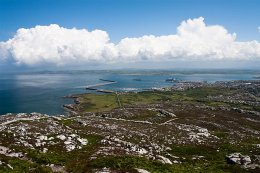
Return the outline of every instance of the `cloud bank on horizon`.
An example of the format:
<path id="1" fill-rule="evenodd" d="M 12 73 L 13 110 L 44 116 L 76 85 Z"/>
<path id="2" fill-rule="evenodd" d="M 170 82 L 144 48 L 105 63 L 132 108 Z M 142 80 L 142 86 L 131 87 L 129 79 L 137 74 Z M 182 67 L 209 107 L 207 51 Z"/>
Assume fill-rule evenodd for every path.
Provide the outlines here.
<path id="1" fill-rule="evenodd" d="M 217 25 L 206 25 L 202 16 L 198 18 L 190 19 L 182 22 L 177 28 L 177 33 L 173 35 L 160 36 L 148 35 L 136 38 L 124 38 L 117 44 L 112 43 L 107 32 L 100 30 L 89 31 L 85 29 L 78 29 L 74 28 L 70 29 L 64 28 L 56 24 L 52 24 L 48 26 L 37 26 L 33 28 L 26 29 L 22 28 L 17 30 L 16 34 L 12 38 L 5 42 L 0 42 L 0 60 L 12 59 L 17 64 L 22 64 L 32 66 L 43 64 L 50 64 L 58 66 L 76 64 L 101 63 L 137 62 L 142 61 L 169 61 L 177 59 L 180 60 L 197 60 L 201 61 L 216 60 L 232 60 L 236 61 L 243 60 L 260 60 L 260 43 L 254 39 L 254 41 L 240 42 L 236 41 L 236 34 L 228 32 L 223 26 Z"/>

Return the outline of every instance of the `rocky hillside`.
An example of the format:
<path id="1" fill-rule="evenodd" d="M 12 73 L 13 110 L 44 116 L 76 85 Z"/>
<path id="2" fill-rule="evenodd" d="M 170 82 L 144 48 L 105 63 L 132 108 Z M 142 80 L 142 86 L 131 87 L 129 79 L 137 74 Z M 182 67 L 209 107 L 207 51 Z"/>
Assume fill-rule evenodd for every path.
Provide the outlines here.
<path id="1" fill-rule="evenodd" d="M 75 105 L 65 105 L 70 112 L 69 116 L 49 116 L 36 113 L 26 114 L 8 114 L 0 117 L 0 172 L 74 172 L 78 173 L 85 172 L 139 172 L 143 173 L 154 172 L 260 172 L 260 100 L 259 96 L 260 86 L 258 82 L 241 81 L 234 83 L 201 84 L 187 83 L 158 91 L 150 91 L 134 93 L 84 94 L 75 96 Z"/>

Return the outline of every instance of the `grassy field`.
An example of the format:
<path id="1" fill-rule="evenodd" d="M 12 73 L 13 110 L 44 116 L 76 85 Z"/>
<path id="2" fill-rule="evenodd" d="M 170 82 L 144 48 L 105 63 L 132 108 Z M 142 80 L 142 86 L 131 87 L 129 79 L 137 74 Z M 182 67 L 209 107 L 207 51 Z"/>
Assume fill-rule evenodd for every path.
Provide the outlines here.
<path id="1" fill-rule="evenodd" d="M 227 88 L 207 87 L 202 88 L 198 88 L 190 89 L 183 91 L 147 91 L 136 93 L 132 92 L 126 93 L 119 93 L 118 96 L 121 102 L 122 106 L 136 105 L 143 104 L 147 104 L 159 102 L 176 102 L 199 103 L 203 103 L 210 106 L 218 106 L 241 107 L 245 109 L 252 110 L 258 110 L 260 107 L 254 107 L 242 104 L 227 103 L 220 101 L 209 101 L 208 96 L 228 95 L 232 95 L 235 91 Z M 81 112 L 96 112 L 109 111 L 115 108 L 119 108 L 117 98 L 115 93 L 110 93 L 106 94 L 87 94 L 80 98 L 81 103 L 78 107 Z"/>
<path id="2" fill-rule="evenodd" d="M 85 95 L 82 97 L 80 97 L 80 101 L 81 103 L 79 106 L 80 111 L 83 112 L 95 112 L 108 111 L 114 108 L 117 108 L 118 106 L 117 99 L 115 94 L 111 93 L 112 94 L 89 94 Z"/>

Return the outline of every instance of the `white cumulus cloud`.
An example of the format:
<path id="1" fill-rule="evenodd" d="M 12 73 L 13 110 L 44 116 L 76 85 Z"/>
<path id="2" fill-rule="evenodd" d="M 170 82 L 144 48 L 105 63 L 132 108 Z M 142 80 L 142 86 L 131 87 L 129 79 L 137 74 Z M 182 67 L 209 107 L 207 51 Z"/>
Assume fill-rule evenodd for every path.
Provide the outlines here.
<path id="1" fill-rule="evenodd" d="M 260 46 L 259 42 L 255 41 L 247 42 L 236 42 L 236 34 L 230 34 L 224 27 L 217 25 L 211 26 L 207 26 L 204 22 L 204 18 L 201 17 L 196 19 L 184 21 L 181 24 L 177 29 L 177 33 L 173 35 L 162 36 L 156 37 L 152 35 L 148 36 L 144 36 L 140 38 L 126 38 L 122 40 L 117 46 L 120 57 L 125 57 L 137 59 L 141 58 L 148 59 L 157 59 L 159 60 L 167 58 L 170 59 L 176 58 L 187 59 L 197 59 L 201 60 L 216 59 L 249 59 L 260 58 Z"/>
<path id="2" fill-rule="evenodd" d="M 9 55 L 19 64 L 25 64 L 32 65 L 42 63 L 53 63 L 59 65 L 67 64 L 72 63 L 79 63 L 93 61 L 106 61 L 106 57 L 110 60 L 111 57 L 114 57 L 116 52 L 112 43 L 109 43 L 109 36 L 105 31 L 97 30 L 90 32 L 85 29 L 78 30 L 74 28 L 68 29 L 61 27 L 55 24 L 47 26 L 36 26 L 35 28 L 25 29 L 19 29 L 16 33 L 14 37 L 6 42 L 2 43 L 2 51 L 9 52 Z"/>
<path id="3" fill-rule="evenodd" d="M 205 24 L 203 17 L 183 21 L 177 29 L 177 33 L 172 35 L 160 36 L 148 35 L 136 38 L 124 38 L 117 44 L 112 43 L 107 32 L 99 30 L 89 31 L 85 29 L 78 29 L 74 28 L 70 29 L 64 28 L 54 24 L 47 26 L 38 26 L 28 29 L 19 29 L 14 36 L 14 37 L 5 42 L 0 42 L 0 57 L 7 57 L 12 58 L 18 64 L 35 65 L 43 63 L 59 65 L 81 64 L 85 64 L 93 62 L 104 63 L 145 61 L 159 61 L 179 59 L 190 60 L 214 60 L 218 59 L 223 60 L 255 60 L 260 59 L 260 44 L 258 41 L 240 42 L 236 41 L 236 34 L 228 32 L 223 26 L 217 25 L 209 26 Z"/>

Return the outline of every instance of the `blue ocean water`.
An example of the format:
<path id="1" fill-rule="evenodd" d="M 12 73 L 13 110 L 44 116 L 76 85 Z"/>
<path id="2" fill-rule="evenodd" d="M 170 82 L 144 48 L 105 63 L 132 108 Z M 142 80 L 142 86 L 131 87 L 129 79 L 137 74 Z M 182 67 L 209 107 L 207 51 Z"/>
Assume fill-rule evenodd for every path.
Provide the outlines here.
<path id="1" fill-rule="evenodd" d="M 144 89 L 163 87 L 174 85 L 174 83 L 167 83 L 164 79 L 171 78 L 175 78 L 180 80 L 197 81 L 202 81 L 204 80 L 209 82 L 233 80 L 251 80 L 255 76 L 259 75 L 260 71 L 242 70 L 233 70 L 229 71 L 217 70 L 212 71 L 202 70 L 191 71 L 191 70 L 182 71 L 158 70 L 144 70 L 140 71 L 136 70 L 131 70 L 127 71 L 63 71 L 57 72 L 49 71 L 25 73 L 0 74 L 0 114 L 26 112 L 26 113 L 35 112 L 45 113 L 52 115 L 63 114 L 66 112 L 61 105 L 65 104 L 74 102 L 70 99 L 63 98 L 63 96 L 73 94 L 91 92 L 84 89 L 86 86 L 95 84 L 102 83 L 99 79 L 104 79 L 117 81 L 117 83 L 99 87 L 101 89 L 128 91 L 140 91 Z"/>

